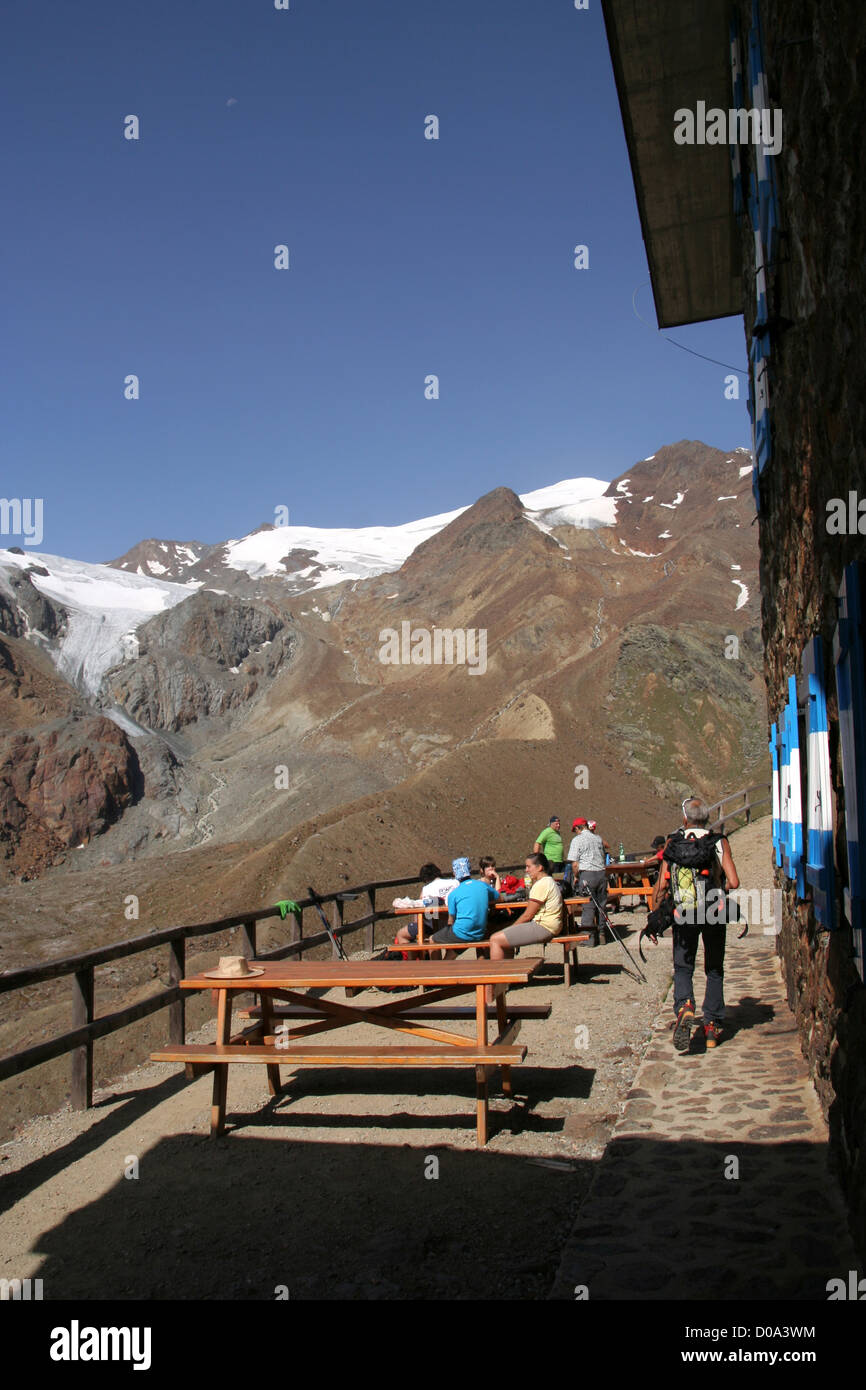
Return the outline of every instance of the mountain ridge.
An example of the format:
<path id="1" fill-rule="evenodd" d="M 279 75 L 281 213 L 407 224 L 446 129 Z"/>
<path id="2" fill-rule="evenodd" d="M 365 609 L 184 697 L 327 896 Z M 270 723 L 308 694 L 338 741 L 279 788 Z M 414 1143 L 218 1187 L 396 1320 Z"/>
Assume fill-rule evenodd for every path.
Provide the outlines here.
<path id="1" fill-rule="evenodd" d="M 29 863 L 3 825 L 3 787 L 0 781 L 0 836 L 5 836 L 8 877 L 33 872 L 85 879 L 100 866 L 133 862 L 137 878 L 162 883 L 169 859 L 194 865 L 207 842 L 225 845 L 230 883 L 220 874 L 220 892 L 242 907 L 292 863 L 357 878 L 390 874 L 379 816 L 400 844 L 443 854 L 454 838 L 520 854 L 519 822 L 549 816 L 548 801 L 621 818 L 626 838 L 655 834 L 665 803 L 694 788 L 711 792 L 754 777 L 765 754 L 757 602 L 757 551 L 744 455 L 683 440 L 638 463 L 610 483 L 580 478 L 522 495 L 497 487 L 468 507 L 401 528 L 360 528 L 353 553 L 344 532 L 314 555 L 319 571 L 293 580 L 281 528 L 268 527 L 190 558 L 196 543 L 183 543 L 186 576 L 215 554 L 243 563 L 233 584 L 146 577 L 111 566 L 98 569 L 36 556 L 11 557 L 16 573 L 38 566 L 28 585 L 64 607 L 67 638 L 42 636 L 39 646 L 69 672 L 76 668 L 62 648 L 71 631 L 84 673 L 76 692 L 92 713 L 117 722 L 141 770 L 132 799 L 72 858 L 63 851 Z M 486 667 L 483 674 L 454 662 L 426 665 L 383 664 L 381 633 L 407 621 L 418 627 L 485 631 Z M 468 808 L 460 779 L 487 789 L 490 805 Z M 588 763 L 600 790 L 574 792 L 574 768 Z M 90 622 L 75 605 L 92 595 L 103 605 L 103 623 Z M 98 662 L 81 654 L 90 630 L 103 633 Z M 725 639 L 733 633 L 742 644 L 739 667 L 725 662 Z M 400 806 L 418 822 L 399 835 Z M 652 546 L 644 536 L 651 528 L 672 533 Z M 303 833 L 324 814 L 334 829 Z M 10 573 L 8 553 L 0 552 L 0 580 Z M 631 783 L 623 810 L 616 791 Z"/>

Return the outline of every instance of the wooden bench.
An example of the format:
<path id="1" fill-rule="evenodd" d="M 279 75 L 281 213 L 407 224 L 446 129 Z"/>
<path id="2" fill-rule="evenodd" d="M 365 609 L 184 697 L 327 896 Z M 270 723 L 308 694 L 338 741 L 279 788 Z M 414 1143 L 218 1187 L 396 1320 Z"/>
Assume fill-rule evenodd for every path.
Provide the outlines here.
<path id="1" fill-rule="evenodd" d="M 399 1067 L 436 1068 L 473 1067 L 476 1073 L 476 1133 L 478 1146 L 486 1145 L 488 1134 L 488 1077 L 494 1069 L 501 1068 L 502 1091 L 511 1096 L 510 1067 L 523 1063 L 527 1050 L 525 1046 L 499 1042 L 481 1048 L 470 1038 L 462 1047 L 396 1046 L 280 1046 L 279 1038 L 257 1044 L 189 1044 L 175 1045 L 151 1054 L 152 1061 L 184 1064 L 198 1075 L 222 1067 L 226 1075 L 230 1064 L 267 1065 L 270 1093 L 274 1095 L 280 1092 L 279 1067 L 347 1067 L 382 1068 Z M 218 1114 L 212 1113 L 211 1133 L 217 1137 L 224 1132 L 224 1098 Z M 500 1036 L 506 1036 L 520 1025 L 516 1021 Z M 222 1080 L 219 1087 L 224 1097 L 224 1084 Z"/>
<path id="2" fill-rule="evenodd" d="M 527 1049 L 523 1045 L 493 1044 L 480 1048 L 468 1038 L 466 1047 L 446 1049 L 413 1045 L 316 1047 L 291 1045 L 281 1048 L 278 1043 L 258 1044 L 179 1044 L 151 1054 L 154 1061 L 196 1064 L 210 1070 L 219 1063 L 277 1064 L 291 1067 L 312 1066 L 401 1066 L 440 1067 L 456 1065 L 489 1066 L 517 1065 L 525 1059 Z"/>

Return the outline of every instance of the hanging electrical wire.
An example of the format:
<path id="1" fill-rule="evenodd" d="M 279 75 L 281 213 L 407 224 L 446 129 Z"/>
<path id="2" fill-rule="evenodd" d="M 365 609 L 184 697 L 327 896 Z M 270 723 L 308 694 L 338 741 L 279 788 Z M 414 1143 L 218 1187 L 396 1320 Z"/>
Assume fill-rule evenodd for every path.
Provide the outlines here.
<path id="1" fill-rule="evenodd" d="M 742 376 L 748 376 L 748 369 L 741 369 L 702 354 L 671 338 L 663 336 L 663 341 L 703 360 L 726 368 Z M 633 312 L 638 319 L 654 332 L 660 332 L 647 320 L 641 316 L 637 309 L 635 301 L 638 291 L 651 283 L 645 282 L 633 291 L 632 301 Z"/>

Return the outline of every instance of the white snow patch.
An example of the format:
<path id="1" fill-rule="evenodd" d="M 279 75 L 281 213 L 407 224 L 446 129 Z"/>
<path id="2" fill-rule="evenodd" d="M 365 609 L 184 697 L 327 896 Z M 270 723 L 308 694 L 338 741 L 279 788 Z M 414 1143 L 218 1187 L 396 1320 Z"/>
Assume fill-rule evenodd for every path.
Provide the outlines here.
<path id="1" fill-rule="evenodd" d="M 731 567 L 732 570 L 741 571 L 742 568 L 741 565 L 736 564 L 732 564 Z"/>
<path id="2" fill-rule="evenodd" d="M 584 477 L 564 481 L 520 495 L 530 521 L 540 521 L 549 526 L 569 525 L 582 529 L 595 529 L 615 524 L 617 498 L 602 496 L 609 485 L 602 480 Z"/>
<path id="3" fill-rule="evenodd" d="M 643 502 L 646 503 L 652 500 L 653 500 L 654 495 L 649 495 L 643 499 Z"/>
<path id="4" fill-rule="evenodd" d="M 665 539 L 672 538 L 672 533 L 668 531 L 659 534 L 657 538 L 661 539 Z"/>
<path id="5" fill-rule="evenodd" d="M 567 547 L 553 535 L 551 527 L 535 517 L 530 516 L 529 520 L 538 530 L 552 538 L 558 546 L 568 554 Z"/>
<path id="6" fill-rule="evenodd" d="M 642 461 L 651 461 L 657 456 L 655 455 L 651 455 L 653 456 L 649 456 L 645 459 Z"/>
<path id="7" fill-rule="evenodd" d="M 676 508 L 684 500 L 685 492 L 678 492 L 673 502 L 671 503 L 660 503 L 661 506 L 671 509 Z"/>
<path id="8" fill-rule="evenodd" d="M 732 583 L 738 586 L 741 591 L 735 606 L 735 612 L 743 607 L 748 600 L 749 596 L 749 588 L 741 581 L 732 579 Z"/>
<path id="9" fill-rule="evenodd" d="M 627 553 L 646 558 L 657 558 L 657 553 L 653 553 L 643 552 L 629 548 L 627 548 Z"/>
<path id="10" fill-rule="evenodd" d="M 225 551 L 225 564 L 255 577 L 288 574 L 279 561 L 294 549 L 310 550 L 323 568 L 312 587 L 320 589 L 351 579 L 356 580 L 398 568 L 418 545 L 442 529 L 465 509 L 460 509 L 400 526 L 356 528 L 329 528 L 294 526 L 280 527 L 228 542 Z"/>
<path id="11" fill-rule="evenodd" d="M 154 560 L 147 561 L 149 573 L 155 574 L 164 574 L 168 572 L 169 567 Z"/>
<path id="12" fill-rule="evenodd" d="M 717 498 L 717 501 L 730 500 L 737 500 L 736 495 L 727 495 L 725 496 L 721 496 Z"/>
<path id="13" fill-rule="evenodd" d="M 103 713 L 129 736 L 133 738 L 139 738 L 151 732 L 132 718 L 124 711 L 118 707 L 103 710 Z"/>
<path id="14" fill-rule="evenodd" d="M 750 464 L 739 467 L 739 477 L 741 478 L 752 473 L 753 471 L 753 467 L 751 463 Z"/>
<path id="15" fill-rule="evenodd" d="M 280 527 L 226 543 L 225 564 L 255 577 L 278 575 L 290 578 L 311 576 L 310 588 L 323 589 L 348 580 L 355 581 L 398 569 L 418 545 L 440 531 L 469 508 L 458 509 L 400 525 L 358 528 Z M 543 526 L 568 525 L 589 529 L 613 525 L 616 519 L 616 498 L 603 496 L 609 483 L 595 478 L 576 478 L 538 489 L 520 496 L 530 521 Z M 280 560 L 296 548 L 311 551 L 315 562 L 296 576 L 287 573 Z M 320 572 L 311 577 L 314 566 L 321 566 Z"/>
<path id="16" fill-rule="evenodd" d="M 0 562 L 24 569 L 35 560 L 49 571 L 48 576 L 32 575 L 33 582 L 40 591 L 64 606 L 69 614 L 67 631 L 53 657 L 61 674 L 91 695 L 95 695 L 105 670 L 137 653 L 136 628 L 157 613 L 167 610 L 190 596 L 190 589 L 182 585 L 113 568 L 46 554 L 17 556 L 0 550 Z"/>

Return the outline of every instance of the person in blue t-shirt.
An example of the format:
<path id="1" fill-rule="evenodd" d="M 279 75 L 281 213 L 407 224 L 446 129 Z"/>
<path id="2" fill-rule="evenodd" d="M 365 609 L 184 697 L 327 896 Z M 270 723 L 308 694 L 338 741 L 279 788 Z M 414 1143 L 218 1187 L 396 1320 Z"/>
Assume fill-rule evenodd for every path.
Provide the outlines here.
<path id="1" fill-rule="evenodd" d="M 447 896 L 448 925 L 433 934 L 430 938 L 431 943 L 455 944 L 460 943 L 468 944 L 486 939 L 489 907 L 500 899 L 500 893 L 483 878 L 472 878 L 470 863 L 467 857 L 453 860 L 452 871 L 459 884 Z"/>

